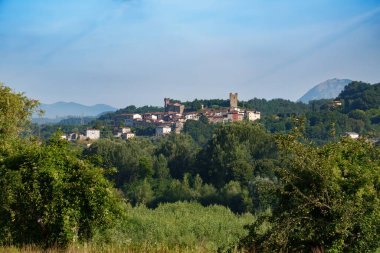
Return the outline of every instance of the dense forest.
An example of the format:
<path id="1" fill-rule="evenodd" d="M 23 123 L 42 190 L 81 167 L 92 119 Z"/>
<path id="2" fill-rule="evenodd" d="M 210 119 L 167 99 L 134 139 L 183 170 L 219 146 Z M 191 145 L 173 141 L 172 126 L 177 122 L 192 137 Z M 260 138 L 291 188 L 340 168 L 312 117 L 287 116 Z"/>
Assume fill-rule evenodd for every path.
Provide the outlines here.
<path id="1" fill-rule="evenodd" d="M 314 101 L 307 105 L 279 99 L 269 101 L 257 99 L 241 102 L 240 106 L 260 110 L 265 116 L 258 122 L 243 121 L 226 124 L 210 124 L 204 116 L 198 121 L 187 120 L 182 134 L 173 134 L 160 138 L 144 137 L 124 140 L 107 137 L 110 117 L 106 116 L 91 123 L 103 129 L 104 137 L 88 146 L 69 142 L 60 138 L 62 130 L 69 129 L 68 125 L 36 127 L 30 124 L 30 116 L 39 103 L 3 85 L 0 86 L 0 213 L 0 244 L 4 247 L 33 245 L 45 249 L 52 247 L 67 248 L 73 245 L 93 247 L 97 251 L 173 251 L 232 252 L 242 250 L 255 252 L 375 252 L 380 246 L 380 149 L 368 139 L 379 136 L 377 126 L 380 121 L 380 84 L 372 85 L 353 81 L 338 97 L 344 103 L 337 108 L 331 100 Z M 355 140 L 340 136 L 346 131 L 356 131 L 365 137 Z M 210 100 L 209 106 L 225 106 L 223 100 Z M 188 104 L 195 109 L 208 101 L 198 100 Z M 119 112 L 140 109 L 133 107 Z"/>

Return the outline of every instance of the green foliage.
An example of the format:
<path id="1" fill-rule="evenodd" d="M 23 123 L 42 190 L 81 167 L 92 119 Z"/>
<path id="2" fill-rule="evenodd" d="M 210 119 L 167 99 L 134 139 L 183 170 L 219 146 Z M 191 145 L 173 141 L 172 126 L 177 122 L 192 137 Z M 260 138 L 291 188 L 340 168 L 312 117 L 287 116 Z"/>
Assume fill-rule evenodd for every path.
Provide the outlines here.
<path id="1" fill-rule="evenodd" d="M 191 172 L 194 166 L 195 158 L 198 152 L 198 147 L 192 138 L 188 135 L 180 134 L 182 135 L 173 134 L 161 139 L 161 144 L 160 142 L 156 151 L 156 155 L 162 155 L 166 158 L 170 172 L 170 175 L 174 178 L 181 179 L 186 172 Z"/>
<path id="2" fill-rule="evenodd" d="M 363 140 L 337 139 L 346 130 L 380 137 L 380 111 L 377 96 L 378 85 L 352 83 L 339 95 L 344 102 L 344 109 L 336 108 L 329 99 L 314 101 L 309 105 L 278 99 L 269 101 L 256 99 L 239 103 L 243 107 L 261 110 L 264 115 L 259 124 L 246 121 L 212 126 L 204 116 L 198 121 L 187 121 L 184 127 L 185 134 L 172 134 L 163 138 L 139 138 L 128 140 L 101 139 L 82 152 L 80 148 L 60 139 L 60 133 L 55 133 L 46 144 L 34 142 L 33 139 L 20 138 L 20 134 L 37 102 L 13 92 L 8 87 L 0 86 L 0 190 L 0 245 L 32 243 L 47 246 L 55 244 L 66 245 L 78 241 L 91 241 L 102 248 L 111 244 L 124 249 L 142 248 L 148 245 L 163 245 L 168 248 L 191 249 L 198 246 L 211 251 L 226 249 L 242 237 L 241 246 L 262 252 L 306 252 L 313 250 L 340 252 L 370 252 L 379 247 L 380 221 L 380 175 L 379 150 Z M 202 104 L 208 107 L 227 107 L 229 100 L 196 100 L 188 103 L 193 110 L 199 110 Z M 114 126 L 110 114 L 90 124 L 102 130 L 102 136 L 109 136 Z M 264 212 L 245 232 L 241 226 L 254 222 L 252 215 L 237 216 L 232 213 L 259 212 Z M 118 112 L 144 112 L 161 108 L 130 106 Z M 58 126 L 44 126 L 35 130 L 46 137 L 57 130 Z M 125 206 L 106 177 L 115 183 L 131 206 Z M 81 127 L 61 126 L 63 131 L 80 131 Z M 299 134 L 303 133 L 320 146 L 313 146 Z M 198 203 L 161 204 L 178 201 L 193 201 Z M 134 129 L 146 135 L 152 128 Z M 269 133 L 285 132 L 289 135 L 274 135 Z M 230 208 L 216 206 L 212 204 L 219 204 Z M 334 142 L 321 146 L 328 141 Z"/>
<path id="3" fill-rule="evenodd" d="M 220 191 L 220 204 L 230 207 L 230 209 L 237 213 L 244 213 L 249 211 L 252 210 L 252 205 L 253 205 L 251 197 L 250 199 L 249 191 L 246 189 L 242 188 L 239 182 L 235 181 L 231 181 L 223 187 Z"/>
<path id="4" fill-rule="evenodd" d="M 202 104 L 205 108 L 212 108 L 229 107 L 229 100 L 219 99 L 203 99 L 199 100 L 197 99 L 191 102 L 183 102 L 182 104 L 189 108 L 191 108 L 192 111 L 196 111 L 200 109 Z"/>
<path id="5" fill-rule="evenodd" d="M 206 184 L 205 185 L 199 175 L 192 177 L 188 174 L 183 177 L 182 181 L 177 179 L 156 180 L 152 182 L 152 187 L 155 193 L 156 193 L 155 198 L 149 205 L 151 207 L 157 207 L 159 203 L 175 202 L 180 201 L 196 201 L 201 203 L 204 205 L 208 205 L 218 203 L 218 195 L 217 191 L 213 186 Z"/>
<path id="6" fill-rule="evenodd" d="M 155 135 L 155 131 L 156 127 L 152 125 L 150 126 L 138 126 L 133 128 L 134 133 L 138 136 L 153 136 Z"/>
<path id="7" fill-rule="evenodd" d="M 65 141 L 59 139 L 59 133 L 47 145 L 31 144 L 20 147 L 13 155 L 4 157 L 0 162 L 0 186 L 2 190 L 0 194 L 0 240 L 0 244 L 24 244 L 29 243 L 47 245 L 59 244 L 64 245 L 80 240 L 87 240 L 91 238 L 95 228 L 107 227 L 118 215 L 122 214 L 121 203 L 112 186 L 104 176 L 104 171 L 100 168 L 92 166 L 89 162 L 79 159 L 75 153 L 70 149 Z"/>
<path id="8" fill-rule="evenodd" d="M 208 121 L 207 117 L 206 117 L 202 115 L 198 121 L 192 120 L 187 120 L 185 124 L 184 125 L 183 132 L 191 136 L 197 144 L 201 146 L 205 146 L 210 139 L 212 138 L 212 135 L 213 131 L 219 126 L 216 124 L 210 124 Z"/>
<path id="9" fill-rule="evenodd" d="M 380 150 L 363 141 L 353 141 L 349 139 L 343 139 L 339 142 L 317 147 L 297 141 L 294 135 L 279 137 L 280 165 L 277 171 L 279 184 L 275 187 L 279 201 L 272 214 L 260 218 L 256 223 L 249 227 L 250 235 L 242 240 L 242 244 L 260 252 L 285 252 L 289 251 L 306 252 L 313 250 L 325 250 L 333 252 L 372 252 L 380 246 L 380 213 L 379 209 L 380 201 L 379 191 L 380 187 L 380 166 L 378 158 L 380 154 Z M 260 228 L 264 224 L 271 224 L 264 232 Z"/>
<path id="10" fill-rule="evenodd" d="M 325 143 L 328 141 L 334 140 L 336 136 L 342 136 L 346 132 L 357 132 L 360 134 L 364 133 L 368 126 L 366 126 L 366 122 L 362 121 L 358 115 L 363 115 L 359 112 L 354 112 L 350 115 L 343 114 L 338 111 L 325 110 L 325 111 L 316 112 L 307 114 L 308 121 L 306 126 L 306 130 L 305 134 L 309 139 L 314 140 L 318 143 Z M 334 127 L 334 133 L 332 136 L 332 127 Z"/>
<path id="11" fill-rule="evenodd" d="M 250 109 L 254 109 L 260 111 L 264 115 L 277 115 L 281 116 L 288 115 L 288 116 L 292 114 L 297 115 L 303 114 L 307 112 L 309 108 L 306 104 L 299 102 L 296 103 L 289 100 L 281 99 L 276 99 L 268 100 L 256 98 L 246 101 L 239 102 L 239 106 Z"/>
<path id="12" fill-rule="evenodd" d="M 97 165 L 109 169 L 117 168 L 117 172 L 110 176 L 111 179 L 115 180 L 117 187 L 121 187 L 123 184 L 141 180 L 147 177 L 151 177 L 154 173 L 153 168 L 153 157 L 152 157 L 154 146 L 147 140 L 138 138 L 126 141 L 119 140 L 115 141 L 103 139 L 93 143 L 89 149 L 85 150 L 85 155 Z"/>
<path id="13" fill-rule="evenodd" d="M 140 248 L 145 245 L 165 245 L 170 248 L 191 249 L 195 249 L 201 245 L 203 246 L 205 250 L 214 252 L 218 250 L 223 251 L 237 242 L 238 238 L 245 235 L 247 231 L 244 231 L 243 226 L 254 221 L 254 217 L 248 213 L 242 216 L 234 215 L 231 211 L 224 207 L 220 206 L 215 206 L 203 207 L 199 204 L 195 203 L 178 202 L 173 204 L 163 204 L 154 210 L 141 206 L 134 208 L 129 207 L 127 210 L 127 220 L 119 222 L 112 228 L 102 231 L 95 236 L 93 243 L 100 245 L 112 245 L 116 248 Z"/>
<path id="14" fill-rule="evenodd" d="M 361 82 L 353 82 L 348 85 L 345 88 L 337 98 L 344 100 L 344 111 L 348 113 L 349 112 L 357 109 L 366 111 L 367 110 L 375 108 L 375 109 L 379 108 L 380 102 L 380 84 L 376 84 L 372 85 L 367 83 Z"/>
<path id="15" fill-rule="evenodd" d="M 223 125 L 216 130 L 213 137 L 210 141 L 205 149 L 200 153 L 198 161 L 198 172 L 205 181 L 211 183 L 219 188 L 231 181 L 238 181 L 247 186 L 249 181 L 253 179 L 255 167 L 255 161 L 262 159 L 275 157 L 276 151 L 273 138 L 265 130 L 262 126 L 248 122 L 237 122 L 233 124 Z"/>
<path id="16" fill-rule="evenodd" d="M 29 119 L 31 115 L 35 109 L 38 105 L 38 101 L 27 98 L 24 94 L 20 93 L 15 93 L 9 88 L 0 83 L 0 148 L 4 148 L 8 141 L 17 137 L 21 130 L 23 130 L 26 124 L 30 123 Z"/>
<path id="17" fill-rule="evenodd" d="M 88 127 L 85 125 L 75 125 L 47 124 L 40 125 L 36 124 L 32 124 L 31 127 L 32 133 L 34 136 L 38 136 L 41 140 L 46 141 L 50 139 L 57 131 L 63 132 L 64 134 L 69 133 L 84 133 L 85 131 Z"/>

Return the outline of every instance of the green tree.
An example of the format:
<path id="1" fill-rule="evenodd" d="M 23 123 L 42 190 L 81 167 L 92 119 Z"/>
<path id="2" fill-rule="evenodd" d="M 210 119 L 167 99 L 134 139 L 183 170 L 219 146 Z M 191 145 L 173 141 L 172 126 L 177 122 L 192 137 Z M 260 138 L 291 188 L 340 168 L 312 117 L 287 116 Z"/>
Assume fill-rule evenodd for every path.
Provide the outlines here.
<path id="1" fill-rule="evenodd" d="M 126 183 L 130 183 L 151 177 L 154 173 L 153 167 L 154 163 L 153 154 L 154 146 L 150 141 L 138 138 L 126 141 L 118 140 L 114 141 L 106 139 L 97 141 L 98 142 L 93 143 L 89 149 L 85 150 L 85 156 L 94 161 L 96 165 L 109 169 L 116 168 L 117 172 L 109 176 L 111 179 L 115 180 L 117 187 L 121 187 Z"/>
<path id="2" fill-rule="evenodd" d="M 5 146 L 11 143 L 9 141 L 17 137 L 21 130 L 25 130 L 25 126 L 30 122 L 30 116 L 35 110 L 38 105 L 38 101 L 27 98 L 23 93 L 17 93 L 13 91 L 8 87 L 0 83 L 0 148 L 6 148 Z"/>
<path id="3" fill-rule="evenodd" d="M 35 143 L 22 146 L 15 153 L 0 160 L 0 210 L 0 244 L 25 244 L 32 243 L 47 246 L 56 244 L 65 245 L 80 240 L 87 240 L 91 238 L 95 228 L 108 227 L 122 212 L 121 202 L 111 184 L 104 176 L 104 170 L 94 166 L 78 157 L 65 140 L 61 140 L 58 133 L 46 146 Z"/>
<path id="4" fill-rule="evenodd" d="M 280 165 L 277 171 L 279 183 L 276 189 L 278 202 L 271 215 L 264 216 L 248 228 L 250 234 L 241 242 L 245 246 L 261 252 L 323 252 L 324 250 L 334 252 L 374 252 L 380 245 L 380 195 L 380 166 L 378 158 L 380 154 L 379 149 L 364 141 L 355 141 L 345 138 L 336 143 L 331 143 L 321 147 L 315 147 L 304 142 L 300 142 L 297 135 L 290 135 L 277 138 L 280 152 Z"/>
<path id="5" fill-rule="evenodd" d="M 195 142 L 189 135 L 181 134 L 172 134 L 164 138 L 163 138 L 156 151 L 156 156 L 162 155 L 166 158 L 168 163 L 168 167 L 170 171 L 170 175 L 174 178 L 178 179 L 182 179 L 185 173 L 189 173 L 193 172 L 193 169 L 197 153 L 198 153 L 199 149 Z"/>
<path id="6" fill-rule="evenodd" d="M 185 124 L 184 125 L 183 132 L 191 136 L 195 141 L 195 142 L 201 146 L 205 146 L 206 143 L 211 139 L 213 131 L 218 125 L 214 124 L 210 124 L 206 116 L 202 115 L 198 121 L 192 120 L 187 120 Z"/>
<path id="7" fill-rule="evenodd" d="M 220 126 L 214 133 L 213 137 L 205 148 L 203 149 L 198 158 L 198 172 L 205 181 L 214 185 L 218 188 L 222 187 L 230 181 L 237 181 L 244 185 L 253 179 L 255 167 L 255 161 L 268 158 L 274 158 L 276 154 L 274 139 L 270 136 L 262 126 L 248 122 L 236 122 L 236 123 Z"/>

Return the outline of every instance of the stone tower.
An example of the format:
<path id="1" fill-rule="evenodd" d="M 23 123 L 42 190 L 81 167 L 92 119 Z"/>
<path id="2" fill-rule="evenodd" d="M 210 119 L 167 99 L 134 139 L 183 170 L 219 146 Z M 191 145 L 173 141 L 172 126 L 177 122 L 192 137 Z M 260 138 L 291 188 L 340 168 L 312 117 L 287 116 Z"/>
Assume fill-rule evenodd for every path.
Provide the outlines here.
<path id="1" fill-rule="evenodd" d="M 168 111 L 168 107 L 170 103 L 170 98 L 164 98 L 164 108 L 166 113 Z"/>
<path id="2" fill-rule="evenodd" d="M 231 93 L 229 94 L 230 100 L 230 108 L 237 108 L 238 106 L 238 93 Z"/>

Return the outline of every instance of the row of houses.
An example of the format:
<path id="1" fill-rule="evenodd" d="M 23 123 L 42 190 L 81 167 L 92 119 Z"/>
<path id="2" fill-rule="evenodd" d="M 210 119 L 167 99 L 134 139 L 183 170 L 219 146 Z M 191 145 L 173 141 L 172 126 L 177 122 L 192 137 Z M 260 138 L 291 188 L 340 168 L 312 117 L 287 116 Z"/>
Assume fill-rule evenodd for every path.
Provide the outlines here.
<path id="1" fill-rule="evenodd" d="M 135 134 L 132 132 L 130 127 L 123 127 L 119 128 L 116 128 L 114 131 L 114 136 L 115 138 L 130 139 L 135 137 Z"/>
<path id="2" fill-rule="evenodd" d="M 62 135 L 61 138 L 70 141 L 86 141 L 97 140 L 101 138 L 100 130 L 96 129 L 87 129 L 85 133 L 86 134 L 76 133 L 71 133 L 66 135 Z M 134 138 L 135 134 L 130 130 L 132 129 L 127 127 L 123 127 L 118 129 L 114 132 L 114 137 L 118 138 L 129 139 Z"/>
<path id="3" fill-rule="evenodd" d="M 96 129 L 87 129 L 85 134 L 84 135 L 80 133 L 71 133 L 66 135 L 62 135 L 61 138 L 69 141 L 84 140 L 96 140 L 100 139 L 100 130 Z"/>
<path id="4" fill-rule="evenodd" d="M 209 108 L 203 108 L 197 112 L 185 112 L 185 106 L 177 102 L 173 102 L 168 98 L 164 98 L 164 112 L 152 112 L 141 114 L 137 113 L 121 114 L 114 117 L 114 121 L 129 127 L 152 126 L 152 125 L 156 126 L 156 135 L 165 135 L 173 131 L 177 133 L 181 132 L 184 124 L 188 120 L 198 120 L 202 115 L 206 117 L 210 123 L 223 123 L 246 120 L 253 121 L 257 120 L 261 118 L 261 114 L 259 111 L 242 109 L 238 108 L 238 93 L 230 93 L 230 107 L 228 108 L 215 109 Z"/>
<path id="5" fill-rule="evenodd" d="M 131 127 L 151 126 L 155 126 L 155 133 L 157 136 L 161 136 L 169 134 L 172 132 L 179 133 L 182 131 L 184 125 L 187 120 L 199 120 L 201 116 L 205 116 L 209 121 L 211 123 L 224 123 L 245 120 L 254 121 L 261 118 L 260 112 L 253 110 L 245 110 L 238 108 L 238 93 L 230 93 L 230 107 L 217 109 L 202 107 L 201 111 L 193 112 L 185 112 L 185 106 L 178 102 L 174 102 L 169 98 L 164 98 L 164 112 L 151 112 L 142 114 L 134 113 L 120 114 L 114 117 L 115 126 L 122 125 L 125 127 L 115 127 L 113 134 L 114 138 L 130 139 L 135 137 L 135 133 L 132 132 Z M 87 129 L 85 134 L 73 133 L 62 136 L 62 138 L 72 141 L 81 140 L 96 140 L 100 139 L 100 130 L 96 129 Z"/>
<path id="6" fill-rule="evenodd" d="M 100 139 L 100 130 L 96 129 L 87 129 L 85 135 L 77 133 L 73 133 L 66 135 L 61 136 L 62 139 L 65 139 L 69 141 L 84 140 L 96 140 Z M 130 127 L 123 127 L 119 128 L 115 129 L 114 137 L 117 138 L 127 139 L 126 140 L 136 137 L 135 136 Z M 155 132 L 157 136 L 163 136 L 171 133 L 172 131 L 172 127 L 167 125 L 159 125 L 161 126 L 157 126 Z M 342 136 L 346 136 L 349 137 L 353 139 L 357 139 L 360 137 L 358 133 L 354 132 L 344 132 L 346 133 Z M 376 139 L 376 140 L 373 141 L 377 143 L 380 141 Z"/>

